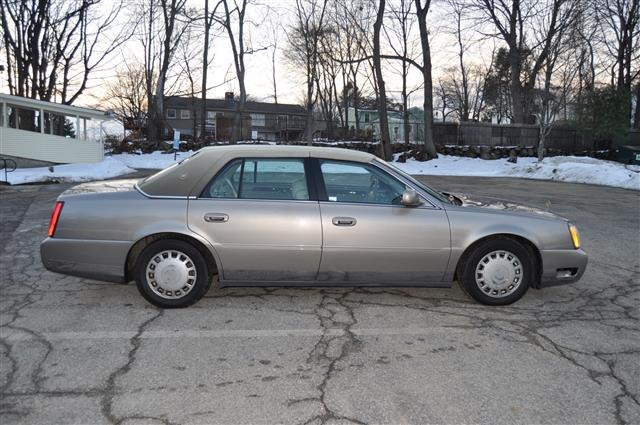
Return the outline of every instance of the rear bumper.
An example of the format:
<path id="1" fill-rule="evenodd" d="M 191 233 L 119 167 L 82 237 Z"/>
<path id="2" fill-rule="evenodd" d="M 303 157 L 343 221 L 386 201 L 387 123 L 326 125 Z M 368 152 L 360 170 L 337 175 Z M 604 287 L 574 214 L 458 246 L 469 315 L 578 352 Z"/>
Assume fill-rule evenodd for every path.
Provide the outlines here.
<path id="1" fill-rule="evenodd" d="M 545 287 L 572 283 L 576 282 L 581 278 L 585 271 L 587 266 L 588 258 L 587 254 L 581 249 L 572 249 L 570 250 L 544 250 L 540 252 L 543 268 L 540 281 L 540 287 Z"/>
<path id="2" fill-rule="evenodd" d="M 124 282 L 126 260 L 129 250 L 133 243 L 128 241 L 86 240 L 51 238 L 47 238 L 40 245 L 41 260 L 47 270 L 58 273 L 113 282 Z"/>

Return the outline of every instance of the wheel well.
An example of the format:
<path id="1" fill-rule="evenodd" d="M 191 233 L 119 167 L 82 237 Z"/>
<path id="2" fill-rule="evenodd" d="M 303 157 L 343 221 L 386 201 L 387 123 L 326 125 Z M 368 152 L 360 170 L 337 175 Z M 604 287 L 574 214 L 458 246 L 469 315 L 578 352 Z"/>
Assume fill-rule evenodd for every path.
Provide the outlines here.
<path id="1" fill-rule="evenodd" d="M 512 234 L 493 234 L 479 239 L 467 247 L 459 259 L 454 273 L 454 280 L 458 280 L 458 267 L 465 258 L 480 244 L 490 239 L 503 238 L 508 238 L 516 241 L 520 243 L 528 249 L 533 255 L 535 276 L 532 285 L 535 288 L 539 288 L 540 284 L 542 269 L 542 259 L 539 250 L 536 245 L 526 238 Z"/>
<path id="2" fill-rule="evenodd" d="M 135 265 L 140 254 L 147 246 L 156 241 L 164 239 L 175 239 L 184 241 L 194 246 L 204 257 L 210 272 L 213 274 L 217 272 L 217 264 L 213 255 L 205 246 L 202 242 L 190 236 L 178 233 L 170 233 L 159 233 L 147 236 L 137 241 L 130 249 L 127 255 L 127 259 L 125 265 L 125 282 L 133 281 L 133 273 Z"/>

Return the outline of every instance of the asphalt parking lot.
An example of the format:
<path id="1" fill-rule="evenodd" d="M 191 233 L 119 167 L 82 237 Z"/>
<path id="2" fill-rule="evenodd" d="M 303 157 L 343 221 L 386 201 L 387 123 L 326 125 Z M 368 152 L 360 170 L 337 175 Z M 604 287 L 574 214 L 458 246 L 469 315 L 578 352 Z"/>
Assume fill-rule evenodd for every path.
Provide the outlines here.
<path id="1" fill-rule="evenodd" d="M 596 186 L 514 179 L 431 177 L 424 180 L 437 188 L 495 196 L 549 208 L 571 219 L 579 227 L 590 262 L 583 280 L 573 285 L 530 291 L 519 303 L 506 307 L 486 307 L 473 303 L 456 285 L 452 289 L 318 288 L 238 288 L 214 289 L 201 301 L 189 309 L 161 311 L 144 302 L 133 285 L 112 284 L 54 274 L 42 269 L 38 247 L 45 234 L 53 201 L 69 184 L 0 188 L 2 222 L 0 273 L 0 424 L 96 424 L 215 423 L 226 424 L 471 423 L 640 424 L 640 192 Z"/>

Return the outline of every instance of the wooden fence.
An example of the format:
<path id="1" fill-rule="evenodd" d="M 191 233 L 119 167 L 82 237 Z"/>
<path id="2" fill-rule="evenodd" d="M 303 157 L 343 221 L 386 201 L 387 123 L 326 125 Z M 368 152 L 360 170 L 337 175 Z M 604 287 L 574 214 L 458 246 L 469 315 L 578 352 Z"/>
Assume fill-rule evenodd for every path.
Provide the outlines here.
<path id="1" fill-rule="evenodd" d="M 539 129 L 537 125 L 512 124 L 496 124 L 476 122 L 465 122 L 463 123 L 434 123 L 433 133 L 436 144 L 441 145 L 476 146 L 531 148 L 538 147 Z M 636 130 L 630 132 L 623 138 L 613 141 L 596 140 L 589 135 L 579 132 L 576 128 L 565 126 L 557 126 L 552 129 L 546 140 L 545 144 L 548 149 L 568 154 L 599 151 L 615 148 L 621 145 L 627 145 L 640 146 L 640 132 Z"/>

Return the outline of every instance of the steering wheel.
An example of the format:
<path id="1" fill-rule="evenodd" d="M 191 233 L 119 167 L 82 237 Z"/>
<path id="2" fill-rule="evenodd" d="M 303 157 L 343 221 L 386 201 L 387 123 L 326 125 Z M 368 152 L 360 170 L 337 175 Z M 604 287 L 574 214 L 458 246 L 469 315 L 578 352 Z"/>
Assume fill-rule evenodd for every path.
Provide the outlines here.
<path id="1" fill-rule="evenodd" d="M 226 184 L 233 195 L 233 197 L 238 198 L 238 194 L 233 184 L 230 180 L 229 178 L 225 177 L 224 179 L 224 183 Z"/>
<path id="2" fill-rule="evenodd" d="M 228 187 L 227 188 L 233 195 L 234 199 L 238 197 L 238 193 L 236 190 L 236 189 L 231 181 L 228 177 L 225 177 L 223 181 L 223 184 Z"/>
<path id="3" fill-rule="evenodd" d="M 374 175 L 372 175 L 368 193 L 367 195 L 368 199 L 377 201 L 380 194 L 379 195 L 380 183 L 378 177 Z"/>

